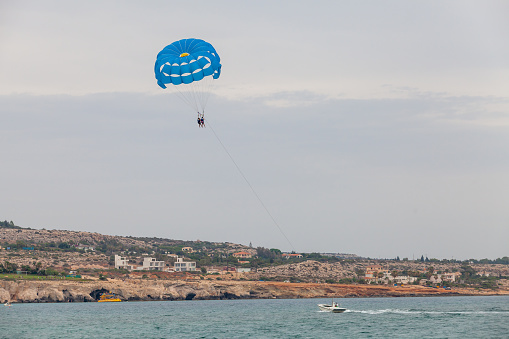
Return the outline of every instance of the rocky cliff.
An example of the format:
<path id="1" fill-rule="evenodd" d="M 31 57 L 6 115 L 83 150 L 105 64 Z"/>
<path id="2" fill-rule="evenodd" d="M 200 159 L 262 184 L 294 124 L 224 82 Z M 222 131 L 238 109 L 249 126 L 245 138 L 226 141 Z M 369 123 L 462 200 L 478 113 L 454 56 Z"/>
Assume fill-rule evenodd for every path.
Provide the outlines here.
<path id="1" fill-rule="evenodd" d="M 85 282 L 57 281 L 0 281 L 0 302 L 93 302 L 97 300 L 101 293 L 112 291 L 125 301 L 152 300 L 232 299 L 281 298 L 308 298 L 331 297 L 388 297 L 411 296 L 497 294 L 509 294 L 507 290 L 492 292 L 469 289 L 457 289 L 449 290 L 428 288 L 419 286 L 396 287 L 382 286 L 299 283 L 292 283 L 249 281 L 167 281 L 145 280 L 130 280 L 126 281 L 89 281 Z"/>

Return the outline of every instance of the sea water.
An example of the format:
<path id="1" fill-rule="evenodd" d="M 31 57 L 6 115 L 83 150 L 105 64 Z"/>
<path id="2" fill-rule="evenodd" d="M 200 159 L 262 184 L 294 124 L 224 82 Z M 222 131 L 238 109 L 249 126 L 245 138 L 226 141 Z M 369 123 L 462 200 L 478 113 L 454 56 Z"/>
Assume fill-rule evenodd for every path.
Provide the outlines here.
<path id="1" fill-rule="evenodd" d="M 63 303 L 41 304 L 14 304 L 10 307 L 0 305 L 0 338 L 509 338 L 509 295 L 488 297 L 432 297 L 335 299 L 348 309 L 345 313 L 332 313 L 320 311 L 316 304 L 329 303 L 331 299 L 298 299 L 191 301 L 133 302 L 111 303 Z"/>

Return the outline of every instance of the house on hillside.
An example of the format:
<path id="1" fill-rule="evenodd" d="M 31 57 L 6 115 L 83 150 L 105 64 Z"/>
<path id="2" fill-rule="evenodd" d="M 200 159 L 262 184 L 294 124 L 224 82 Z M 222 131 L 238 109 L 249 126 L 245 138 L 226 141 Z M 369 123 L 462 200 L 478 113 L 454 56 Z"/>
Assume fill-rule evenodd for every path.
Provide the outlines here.
<path id="1" fill-rule="evenodd" d="M 487 271 L 483 270 L 484 271 L 480 271 L 476 272 L 476 274 L 482 277 L 488 277 L 493 276 L 493 274 Z"/>
<path id="2" fill-rule="evenodd" d="M 183 258 L 178 257 L 176 262 L 174 264 L 174 271 L 179 272 L 196 271 L 196 262 L 184 262 Z"/>
<path id="3" fill-rule="evenodd" d="M 437 274 L 433 275 L 427 280 L 433 284 L 438 284 L 442 283 L 442 279 L 441 274 Z"/>
<path id="4" fill-rule="evenodd" d="M 442 276 L 442 280 L 448 282 L 455 282 L 461 277 L 461 273 L 459 272 L 454 272 L 452 273 L 443 273 Z"/>
<path id="5" fill-rule="evenodd" d="M 410 284 L 416 281 L 417 281 L 418 278 L 417 277 L 405 276 L 397 276 L 394 278 L 394 282 L 398 284 Z"/>
<path id="6" fill-rule="evenodd" d="M 378 265 L 367 266 L 364 278 L 368 284 L 374 282 L 372 283 L 384 282 L 388 283 L 389 281 L 393 281 L 393 278 L 388 269 L 383 269 L 382 266 Z"/>
<path id="7" fill-rule="evenodd" d="M 282 256 L 285 259 L 293 259 L 298 258 L 296 259 L 302 258 L 304 257 L 300 254 L 296 253 L 283 253 Z"/>
<path id="8" fill-rule="evenodd" d="M 239 252 L 237 252 L 232 254 L 233 257 L 245 259 L 252 258 L 252 255 L 250 253 L 243 251 Z"/>
<path id="9" fill-rule="evenodd" d="M 115 268 L 118 269 L 123 269 L 132 270 L 133 268 L 133 266 L 129 265 L 128 261 L 129 261 L 126 257 L 122 257 L 118 255 L 115 255 L 115 260 L 114 258 L 115 264 Z"/>
<path id="10" fill-rule="evenodd" d="M 210 274 L 211 273 L 219 273 L 221 269 L 221 268 L 213 266 L 205 266 L 206 272 Z"/>
<path id="11" fill-rule="evenodd" d="M 236 268 L 237 273 L 247 273 L 251 272 L 251 268 L 242 268 L 238 267 L 240 268 Z"/>
<path id="12" fill-rule="evenodd" d="M 165 262 L 163 261 L 157 261 L 156 258 L 145 257 L 142 263 L 142 266 L 140 266 L 136 269 L 139 270 L 162 271 L 165 267 Z"/>
<path id="13" fill-rule="evenodd" d="M 94 247 L 89 245 L 78 244 L 80 245 L 76 246 L 77 249 L 87 251 L 95 251 Z"/>
<path id="14" fill-rule="evenodd" d="M 194 253 L 195 252 L 193 248 L 191 247 L 183 247 L 182 250 L 184 252 L 190 253 Z"/>

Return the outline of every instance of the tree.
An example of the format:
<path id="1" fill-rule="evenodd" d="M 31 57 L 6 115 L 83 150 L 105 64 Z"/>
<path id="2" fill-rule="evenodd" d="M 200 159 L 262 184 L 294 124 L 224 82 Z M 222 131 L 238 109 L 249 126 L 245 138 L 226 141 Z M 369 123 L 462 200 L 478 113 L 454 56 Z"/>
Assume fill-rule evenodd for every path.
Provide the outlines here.
<path id="1" fill-rule="evenodd" d="M 18 265 L 14 263 L 11 263 L 7 261 L 6 260 L 4 264 L 3 265 L 5 274 L 6 273 L 13 273 L 17 271 L 18 267 Z"/>
<path id="2" fill-rule="evenodd" d="M 476 276 L 476 272 L 471 266 L 467 265 L 463 265 L 461 268 L 463 272 L 462 273 L 462 277 L 465 279 L 470 279 Z"/>
<path id="3" fill-rule="evenodd" d="M 62 242 L 58 244 L 58 248 L 62 249 L 66 249 L 70 248 L 70 245 L 66 242 Z"/>
<path id="4" fill-rule="evenodd" d="M 16 248 L 18 249 L 22 249 L 23 247 L 27 247 L 26 242 L 22 240 L 17 240 L 16 243 Z"/>
<path id="5" fill-rule="evenodd" d="M 276 256 L 280 256 L 282 254 L 281 250 L 275 248 L 271 248 L 270 251 L 276 254 Z"/>
<path id="6" fill-rule="evenodd" d="M 431 278 L 432 275 L 433 277 L 434 269 L 432 266 L 430 266 L 426 268 L 426 278 L 429 279 Z"/>
<path id="7" fill-rule="evenodd" d="M 394 269 L 391 273 L 391 275 L 394 279 L 395 278 L 398 276 L 399 272 L 395 270 Z"/>
<path id="8" fill-rule="evenodd" d="M 257 255 L 259 258 L 266 259 L 273 259 L 276 257 L 276 253 L 272 251 L 269 249 L 262 247 L 257 247 Z"/>

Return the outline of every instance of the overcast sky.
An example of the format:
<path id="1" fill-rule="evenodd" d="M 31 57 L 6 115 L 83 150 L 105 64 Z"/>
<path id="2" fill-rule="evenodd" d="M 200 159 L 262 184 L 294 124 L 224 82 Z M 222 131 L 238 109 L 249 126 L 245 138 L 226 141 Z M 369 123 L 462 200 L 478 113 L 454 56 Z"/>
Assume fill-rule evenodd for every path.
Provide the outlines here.
<path id="1" fill-rule="evenodd" d="M 0 217 L 25 227 L 77 230 L 116 235 L 150 236 L 189 240 L 225 241 L 299 252 L 341 252 L 373 257 L 495 258 L 509 255 L 509 20 L 508 1 L 255 1 L 139 1 L 4 1 L 0 3 Z M 208 41 L 217 49 L 223 66 L 207 108 L 208 129 L 197 128 L 195 112 L 171 92 L 158 87 L 152 71 L 157 53 L 173 41 L 193 37 Z M 269 212 L 261 204 L 213 133 L 214 130 Z"/>

